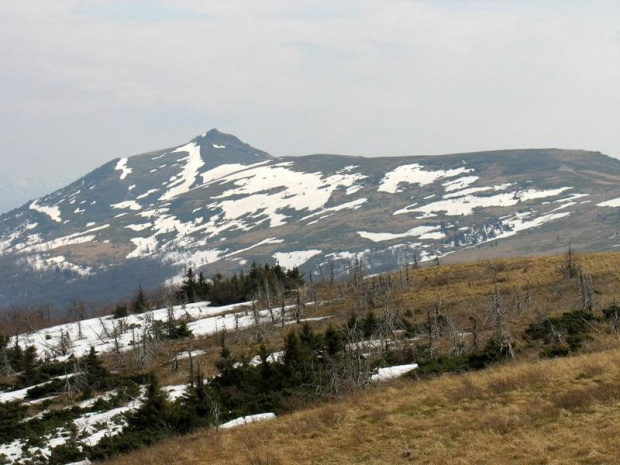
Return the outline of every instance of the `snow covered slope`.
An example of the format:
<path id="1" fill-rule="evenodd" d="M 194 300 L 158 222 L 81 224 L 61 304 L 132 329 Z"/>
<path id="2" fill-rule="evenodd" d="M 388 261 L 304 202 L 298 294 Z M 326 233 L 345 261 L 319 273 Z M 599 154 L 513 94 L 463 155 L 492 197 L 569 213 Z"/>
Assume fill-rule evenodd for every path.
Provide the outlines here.
<path id="1" fill-rule="evenodd" d="M 337 274 L 346 272 L 351 258 L 362 258 L 371 273 L 447 255 L 451 259 L 550 252 L 565 249 L 569 242 L 579 250 L 606 250 L 618 245 L 620 161 L 593 152 L 548 149 L 503 151 L 426 157 L 370 158 L 329 155 L 275 158 L 246 144 L 235 137 L 212 130 L 181 146 L 127 158 L 115 159 L 72 184 L 0 217 L 0 292 L 0 299 L 7 305 L 20 302 L 57 301 L 71 297 L 108 299 L 126 294 L 139 283 L 151 286 L 176 276 L 186 265 L 212 272 L 237 270 L 256 260 L 283 263 L 319 273 L 333 266 Z M 24 285 L 35 276 L 37 286 Z"/>

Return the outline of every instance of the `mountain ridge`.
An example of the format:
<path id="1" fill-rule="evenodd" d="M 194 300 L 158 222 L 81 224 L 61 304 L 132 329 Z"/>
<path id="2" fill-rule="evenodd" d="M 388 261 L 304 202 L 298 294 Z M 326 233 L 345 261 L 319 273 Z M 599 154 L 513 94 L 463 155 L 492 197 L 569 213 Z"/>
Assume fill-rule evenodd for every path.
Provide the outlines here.
<path id="1" fill-rule="evenodd" d="M 0 255 L 11 271 L 1 276 L 0 297 L 11 303 L 37 301 L 37 293 L 54 297 L 54 286 L 67 281 L 79 296 L 93 296 L 87 282 L 102 282 L 112 298 L 130 293 L 129 284 L 113 287 L 111 283 L 128 278 L 152 286 L 175 277 L 189 266 L 210 272 L 239 270 L 253 261 L 279 261 L 284 267 L 302 266 L 306 272 L 322 273 L 332 265 L 338 274 L 346 273 L 351 259 L 362 259 L 369 272 L 383 271 L 410 263 L 471 254 L 472 248 L 490 256 L 552 252 L 571 243 L 582 250 L 608 250 L 616 246 L 616 234 L 620 226 L 615 201 L 620 198 L 620 161 L 595 151 L 554 149 L 520 149 L 420 156 L 371 158 L 351 155 L 316 154 L 297 157 L 275 157 L 215 128 L 179 146 L 112 160 L 67 186 L 0 217 Z M 17 292 L 19 278 L 34 273 L 49 291 Z"/>

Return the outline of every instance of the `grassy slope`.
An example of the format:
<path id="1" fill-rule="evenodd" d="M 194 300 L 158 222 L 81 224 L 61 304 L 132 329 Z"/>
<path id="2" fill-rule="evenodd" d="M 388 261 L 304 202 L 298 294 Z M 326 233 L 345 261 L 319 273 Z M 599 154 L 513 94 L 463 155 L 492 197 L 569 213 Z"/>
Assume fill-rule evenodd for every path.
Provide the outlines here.
<path id="1" fill-rule="evenodd" d="M 173 464 L 224 463 L 230 464 L 347 463 L 516 463 L 531 464 L 560 463 L 614 463 L 620 455 L 620 444 L 616 439 L 620 430 L 620 350 L 615 350 L 535 363 L 514 363 L 475 373 L 445 376 L 427 381 L 400 381 L 370 389 L 353 397 L 282 417 L 274 421 L 221 432 L 207 431 L 183 438 L 176 438 L 110 462 L 116 464 Z"/>
<path id="2" fill-rule="evenodd" d="M 429 380 L 404 380 L 370 388 L 364 392 L 285 416 L 274 421 L 223 432 L 206 431 L 176 439 L 110 461 L 119 464 L 150 463 L 244 463 L 267 464 L 307 463 L 561 463 L 613 463 L 620 447 L 615 439 L 620 428 L 620 340 L 600 324 L 593 341 L 587 344 L 580 355 L 564 359 L 538 361 L 539 346 L 523 339 L 523 329 L 539 315 L 553 316 L 574 309 L 579 297 L 577 284 L 562 279 L 559 269 L 563 257 L 555 256 L 447 265 L 414 270 L 411 281 L 396 292 L 390 305 L 403 311 L 411 310 L 413 323 L 423 321 L 427 312 L 439 304 L 443 313 L 453 318 L 460 328 L 469 329 L 469 316 L 475 316 L 481 323 L 489 306 L 489 295 L 497 285 L 506 306 L 529 288 L 533 304 L 510 319 L 509 332 L 514 335 L 519 353 L 516 361 L 479 372 L 462 375 L 448 375 Z M 592 276 L 599 310 L 620 297 L 620 254 L 609 253 L 579 256 L 580 264 Z M 309 316 L 324 314 L 336 315 L 332 323 L 344 321 L 355 303 L 350 295 L 349 300 L 309 310 Z M 192 343 L 194 347 L 203 346 L 209 353 L 202 362 L 207 369 L 218 353 L 211 338 Z M 228 338 L 233 352 L 247 352 L 252 336 L 243 334 L 237 343 Z M 182 371 L 173 375 L 161 365 L 164 382 L 183 379 Z M 338 295 L 336 289 L 327 287 L 320 290 L 322 299 Z M 280 343 L 282 332 L 274 332 L 269 337 L 275 350 Z M 493 330 L 487 326 L 485 334 Z"/>
<path id="3" fill-rule="evenodd" d="M 512 333 L 522 348 L 524 344 L 520 339 L 526 326 L 540 315 L 552 316 L 573 310 L 579 299 L 576 283 L 563 281 L 558 270 L 564 259 L 560 256 L 509 259 L 425 267 L 410 271 L 410 282 L 406 283 L 404 270 L 392 275 L 395 281 L 403 281 L 402 285 L 391 295 L 388 307 L 398 309 L 401 315 L 408 311 L 413 324 L 424 322 L 428 311 L 433 312 L 437 305 L 441 305 L 441 312 L 453 318 L 458 328 L 471 329 L 471 316 L 478 318 L 482 341 L 493 329 L 486 324 L 486 333 L 482 328 L 489 306 L 490 296 L 496 285 L 503 297 L 505 306 L 510 306 L 515 296 L 523 297 L 529 287 L 533 303 L 531 308 L 513 317 L 510 324 Z M 606 307 L 616 300 L 620 301 L 620 253 L 581 254 L 579 261 L 592 277 L 599 307 Z M 360 310 L 356 299 L 348 285 L 320 285 L 317 290 L 317 300 L 335 300 L 324 305 L 306 307 L 305 317 L 332 316 L 329 320 L 313 323 L 313 328 L 324 329 L 329 325 L 337 326 L 345 323 L 354 309 L 363 317 L 365 310 Z M 201 366 L 207 375 L 215 374 L 213 364 L 218 359 L 220 351 L 218 337 L 214 336 L 191 341 L 191 348 L 205 350 L 208 354 L 201 359 Z M 258 346 L 255 342 L 254 331 L 246 330 L 237 336 L 229 332 L 226 345 L 235 354 L 257 354 Z M 170 373 L 168 362 L 154 364 L 151 368 L 160 372 L 163 384 L 176 384 L 187 380 L 186 366 L 182 365 L 177 373 Z M 284 333 L 294 327 L 287 326 L 283 332 L 280 328 L 265 328 L 266 345 L 274 350 L 281 350 Z M 161 360 L 169 361 L 177 351 L 187 350 L 190 345 L 186 340 L 165 346 Z M 382 311 L 382 307 L 373 309 L 378 317 Z M 344 293 L 346 300 L 338 300 Z M 522 357 L 530 356 L 527 351 Z"/>

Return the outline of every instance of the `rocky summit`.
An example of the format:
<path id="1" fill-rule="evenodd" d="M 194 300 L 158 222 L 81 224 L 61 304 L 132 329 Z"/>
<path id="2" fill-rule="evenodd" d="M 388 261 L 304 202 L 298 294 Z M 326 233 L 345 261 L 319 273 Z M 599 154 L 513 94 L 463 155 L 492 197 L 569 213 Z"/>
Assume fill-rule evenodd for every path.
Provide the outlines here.
<path id="1" fill-rule="evenodd" d="M 74 297 L 91 300 L 125 296 L 139 284 L 152 287 L 180 276 L 186 266 L 202 270 L 205 274 L 241 270 L 255 261 L 276 263 L 324 277 L 346 274 L 352 260 L 359 259 L 370 274 L 425 261 L 451 261 L 557 252 L 570 246 L 583 251 L 613 250 L 620 242 L 620 161 L 597 152 L 551 149 L 508 150 L 447 155 L 373 158 L 335 155 L 314 155 L 276 158 L 231 136 L 213 129 L 178 147 L 113 160 L 63 188 L 0 216 L 0 297 L 5 305 L 50 301 L 59 303 Z"/>

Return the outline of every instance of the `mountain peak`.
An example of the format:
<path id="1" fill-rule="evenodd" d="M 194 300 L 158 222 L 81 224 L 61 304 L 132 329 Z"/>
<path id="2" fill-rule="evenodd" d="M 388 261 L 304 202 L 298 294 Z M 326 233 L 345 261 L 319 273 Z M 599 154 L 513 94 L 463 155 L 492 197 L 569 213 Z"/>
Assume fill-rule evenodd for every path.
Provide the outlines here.
<path id="1" fill-rule="evenodd" d="M 236 140 L 240 140 L 236 136 L 229 134 L 224 133 L 218 130 L 218 129 L 214 127 L 193 139 L 194 141 L 203 139 L 212 140 L 224 138 L 231 138 Z"/>
<path id="2" fill-rule="evenodd" d="M 226 135 L 218 130 L 217 128 L 213 127 L 204 133 L 201 137 L 214 137 L 222 135 Z"/>
<path id="3" fill-rule="evenodd" d="M 257 149 L 242 141 L 234 135 L 223 133 L 214 127 L 191 141 L 198 145 L 204 150 L 203 154 L 209 154 L 205 159 L 206 165 L 218 165 L 224 163 L 239 163 L 246 164 L 267 160 L 273 158 L 267 153 Z"/>

